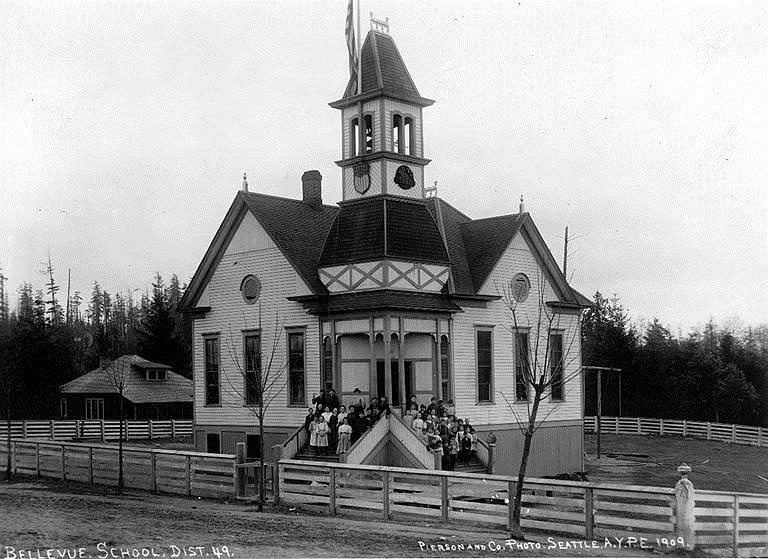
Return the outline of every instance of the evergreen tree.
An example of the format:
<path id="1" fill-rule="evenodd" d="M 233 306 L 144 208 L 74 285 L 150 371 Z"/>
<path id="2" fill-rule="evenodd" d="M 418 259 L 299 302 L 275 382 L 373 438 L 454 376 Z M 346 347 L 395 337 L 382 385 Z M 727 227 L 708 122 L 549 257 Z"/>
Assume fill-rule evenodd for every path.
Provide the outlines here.
<path id="1" fill-rule="evenodd" d="M 152 298 L 139 332 L 139 341 L 140 353 L 145 359 L 170 365 L 175 368 L 177 364 L 177 350 L 174 332 L 175 328 L 174 321 L 169 308 L 167 294 L 162 277 L 157 272 L 153 285 Z"/>

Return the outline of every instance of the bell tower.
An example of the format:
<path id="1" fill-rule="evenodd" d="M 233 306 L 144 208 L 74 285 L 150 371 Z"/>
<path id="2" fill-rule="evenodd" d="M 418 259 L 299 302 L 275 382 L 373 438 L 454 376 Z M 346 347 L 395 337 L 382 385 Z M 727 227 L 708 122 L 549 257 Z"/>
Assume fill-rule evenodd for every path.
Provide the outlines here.
<path id="1" fill-rule="evenodd" d="M 360 52 L 360 85 L 352 75 L 341 99 L 329 104 L 342 112 L 342 159 L 336 162 L 342 169 L 343 201 L 383 194 L 420 199 L 425 197 L 424 168 L 431 160 L 424 158 L 422 109 L 433 104 L 433 100 L 421 97 L 388 30 L 388 23 L 371 19 L 372 28 L 368 33 Z"/>

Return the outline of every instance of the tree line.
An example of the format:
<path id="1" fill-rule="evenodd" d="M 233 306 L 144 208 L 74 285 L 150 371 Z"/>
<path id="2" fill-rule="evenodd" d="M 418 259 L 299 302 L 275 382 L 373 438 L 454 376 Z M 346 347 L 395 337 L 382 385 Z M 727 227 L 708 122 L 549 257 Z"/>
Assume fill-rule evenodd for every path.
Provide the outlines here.
<path id="1" fill-rule="evenodd" d="M 594 297 L 595 306 L 585 312 L 582 321 L 583 364 L 621 369 L 620 378 L 618 373 L 604 373 L 602 379 L 602 415 L 615 415 L 681 419 L 752 425 L 768 425 L 768 403 L 765 398 L 768 385 L 768 325 L 748 327 L 734 321 L 719 326 L 711 320 L 702 327 L 695 328 L 687 335 L 675 335 L 657 319 L 645 324 L 633 324 L 618 297 L 607 298 L 597 292 Z M 587 369 L 584 373 L 585 383 L 585 414 L 595 416 L 597 399 L 596 373 Z"/>
<path id="2" fill-rule="evenodd" d="M 137 354 L 148 360 L 169 365 L 178 373 L 191 379 L 191 321 L 176 310 L 185 288 L 174 273 L 167 285 L 159 273 L 155 275 L 151 291 L 144 291 L 135 300 L 135 291 L 110 293 L 94 282 L 89 298 L 86 302 L 79 292 L 62 297 L 49 262 L 45 289 L 37 289 L 26 281 L 19 286 L 16 309 L 9 310 L 5 301 L 5 319 L 0 321 L 0 394 L 4 415 L 9 411 L 13 418 L 28 419 L 57 417 L 59 409 L 59 386 L 98 367 L 103 359 L 114 359 L 125 354 Z"/>

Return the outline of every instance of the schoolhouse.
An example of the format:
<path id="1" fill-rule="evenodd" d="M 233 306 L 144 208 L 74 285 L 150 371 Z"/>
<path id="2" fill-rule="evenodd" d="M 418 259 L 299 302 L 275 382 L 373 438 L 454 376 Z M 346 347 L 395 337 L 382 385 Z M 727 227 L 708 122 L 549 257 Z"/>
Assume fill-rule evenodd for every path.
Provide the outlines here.
<path id="1" fill-rule="evenodd" d="M 523 442 L 516 420 L 526 416 L 530 395 L 520 376 L 520 356 L 549 346 L 551 360 L 564 368 L 561 374 L 576 377 L 546 397 L 538 416 L 546 419 L 535 437 L 528 474 L 541 475 L 583 470 L 583 448 L 580 311 L 591 302 L 570 287 L 522 202 L 519 213 L 474 220 L 427 189 L 423 113 L 433 102 L 420 94 L 390 34 L 380 29 L 369 31 L 360 52 L 361 87 L 351 78 L 341 98 L 329 104 L 341 114 L 341 190 L 324 188 L 318 171 L 306 171 L 301 176 L 304 197 L 300 200 L 249 192 L 244 181 L 187 289 L 180 307 L 194 318 L 194 420 L 197 451 L 233 452 L 236 441 L 256 445 L 258 429 L 243 382 L 251 367 L 271 365 L 282 376 L 266 417 L 266 447 L 281 444 L 302 426 L 312 399 L 323 387 L 332 386 L 343 403 L 351 401 L 356 388 L 364 399 L 386 395 L 397 415 L 413 396 L 422 404 L 434 397 L 454 401 L 457 417 L 468 418 L 483 441 L 492 432 L 497 439 L 495 472 L 516 473 Z M 542 303 L 558 319 L 542 332 L 535 323 Z M 506 294 L 514 298 L 518 320 L 514 328 Z M 546 335 L 551 343 L 538 343 Z"/>

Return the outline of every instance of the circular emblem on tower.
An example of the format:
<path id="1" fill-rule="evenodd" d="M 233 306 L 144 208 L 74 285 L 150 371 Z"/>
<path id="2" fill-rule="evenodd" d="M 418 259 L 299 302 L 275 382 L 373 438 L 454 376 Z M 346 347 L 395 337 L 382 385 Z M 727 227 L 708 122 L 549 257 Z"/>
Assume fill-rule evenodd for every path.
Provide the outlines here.
<path id="1" fill-rule="evenodd" d="M 397 169 L 395 176 L 394 181 L 402 190 L 407 190 L 415 186 L 415 181 L 414 177 L 413 172 L 409 167 L 405 165 L 400 165 Z"/>
<path id="2" fill-rule="evenodd" d="M 370 185 L 369 164 L 363 161 L 353 165 L 354 183 L 354 188 L 358 193 L 363 194 L 369 189 Z"/>

